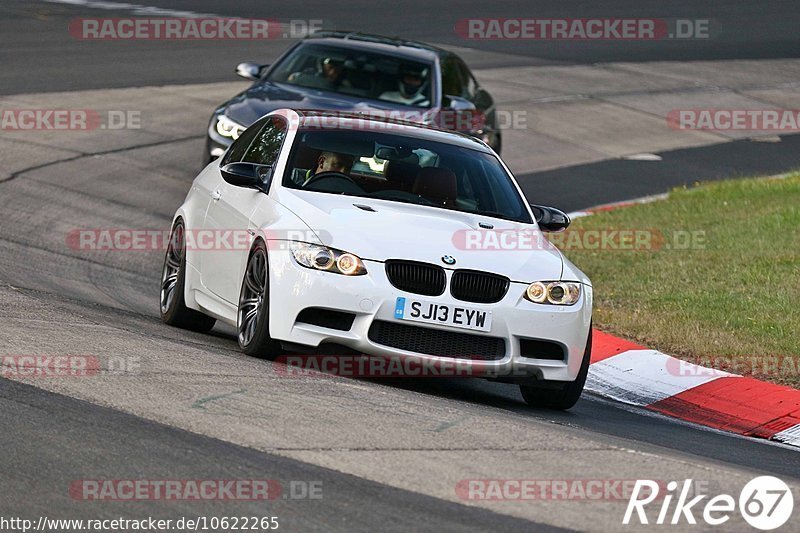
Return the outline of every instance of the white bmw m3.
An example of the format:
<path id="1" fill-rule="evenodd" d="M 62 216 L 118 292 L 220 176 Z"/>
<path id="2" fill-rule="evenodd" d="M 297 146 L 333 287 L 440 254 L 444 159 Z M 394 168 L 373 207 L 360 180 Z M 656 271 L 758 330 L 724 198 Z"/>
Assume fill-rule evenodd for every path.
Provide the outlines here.
<path id="1" fill-rule="evenodd" d="M 218 320 L 236 327 L 241 350 L 251 355 L 276 356 L 282 351 L 337 346 L 372 356 L 420 360 L 429 363 L 457 362 L 473 375 L 519 384 L 525 400 L 532 405 L 567 410 L 579 399 L 587 376 L 591 346 L 592 290 L 591 281 L 542 236 L 542 232 L 563 230 L 570 220 L 561 210 L 529 204 L 506 166 L 487 145 L 473 137 L 372 117 L 281 109 L 266 115 L 242 133 L 224 154 L 201 172 L 175 215 L 163 269 L 160 297 L 161 315 L 165 323 L 198 331 L 209 331 Z"/>

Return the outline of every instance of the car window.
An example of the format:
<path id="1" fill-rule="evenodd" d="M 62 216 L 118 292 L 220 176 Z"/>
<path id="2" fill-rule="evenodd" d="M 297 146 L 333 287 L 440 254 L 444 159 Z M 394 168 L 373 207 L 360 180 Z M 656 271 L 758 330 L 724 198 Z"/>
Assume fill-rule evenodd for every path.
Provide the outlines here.
<path id="1" fill-rule="evenodd" d="M 231 145 L 219 165 L 223 166 L 233 162 L 240 162 L 244 156 L 251 144 L 266 120 L 262 119 L 252 125 L 243 132 L 240 135 Z"/>
<path id="2" fill-rule="evenodd" d="M 462 60 L 456 58 L 456 66 L 460 74 L 460 76 L 463 81 L 461 97 L 472 99 L 476 93 L 477 87 L 477 83 L 466 65 Z"/>
<path id="3" fill-rule="evenodd" d="M 464 82 L 455 57 L 449 56 L 442 61 L 442 93 L 446 95 L 462 97 L 465 91 Z"/>
<path id="4" fill-rule="evenodd" d="M 431 63 L 408 58 L 329 45 L 307 44 L 294 49 L 270 71 L 266 81 L 346 95 L 362 99 L 371 99 L 407 106 L 427 108 L 431 106 L 431 82 L 434 70 Z"/>
<path id="5" fill-rule="evenodd" d="M 256 164 L 272 166 L 277 158 L 286 134 L 287 127 L 286 122 L 282 117 L 277 116 L 273 116 L 265 123 L 253 140 L 241 159 L 242 162 L 256 163 Z"/>
<path id="6" fill-rule="evenodd" d="M 318 193 L 326 193 L 369 198 L 484 215 L 531 224 L 526 203 L 497 157 L 491 154 L 464 146 L 426 139 L 401 133 L 344 129 L 340 130 L 307 129 L 300 132 L 293 147 L 282 183 L 285 187 Z M 314 162 L 321 156 L 342 160 L 355 161 L 351 165 L 326 171 L 313 169 Z"/>

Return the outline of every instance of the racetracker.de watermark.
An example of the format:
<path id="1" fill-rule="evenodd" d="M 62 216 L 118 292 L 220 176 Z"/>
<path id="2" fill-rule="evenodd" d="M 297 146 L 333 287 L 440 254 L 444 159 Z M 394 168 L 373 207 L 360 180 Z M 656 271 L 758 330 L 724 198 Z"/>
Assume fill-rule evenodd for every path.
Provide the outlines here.
<path id="1" fill-rule="evenodd" d="M 310 129 L 344 129 L 373 131 L 398 130 L 407 127 L 407 123 L 418 124 L 454 131 L 474 131 L 489 128 L 501 130 L 528 130 L 528 115 L 526 110 L 494 110 L 492 120 L 483 112 L 477 109 L 461 110 L 444 109 L 422 110 L 396 110 L 362 109 L 353 111 L 341 112 L 332 111 L 316 114 L 309 114 L 301 117 L 303 127 Z"/>
<path id="2" fill-rule="evenodd" d="M 134 17 L 124 18 L 76 18 L 69 23 L 69 34 L 77 40 L 121 40 L 125 41 L 146 40 L 243 40 L 296 39 L 303 38 L 314 32 L 322 29 L 323 21 L 319 19 L 293 19 L 286 21 L 274 19 L 258 19 L 211 17 L 193 17 L 189 18 L 167 17 L 152 18 Z"/>
<path id="3" fill-rule="evenodd" d="M 696 356 L 685 359 L 669 359 L 666 364 L 666 370 L 671 375 L 679 377 L 706 377 L 725 376 L 729 374 L 748 376 L 768 376 L 778 378 L 800 377 L 800 358 L 794 356 L 772 355 L 763 355 L 759 356 Z"/>
<path id="4" fill-rule="evenodd" d="M 62 109 L 47 109 L 22 108 L 18 109 L 0 109 L 0 130 L 7 131 L 79 131 L 108 130 L 141 129 L 141 111 L 135 110 Z"/>
<path id="5" fill-rule="evenodd" d="M 98 358 L 92 355 L 24 354 L 5 354 L 0 356 L 0 376 L 7 378 L 52 378 L 75 377 L 90 377 L 96 375 L 100 369 L 100 363 Z"/>
<path id="6" fill-rule="evenodd" d="M 9 378 L 58 378 L 91 377 L 96 376 L 101 371 L 112 374 L 137 373 L 141 371 L 141 361 L 139 357 L 123 356 L 108 356 L 102 358 L 92 355 L 46 354 L 0 354 L 0 377 Z"/>
<path id="7" fill-rule="evenodd" d="M 455 488 L 456 495 L 462 500 L 475 501 L 627 501 L 632 497 L 637 480 L 633 479 L 465 479 L 458 482 Z"/>
<path id="8" fill-rule="evenodd" d="M 276 358 L 276 364 L 272 367 L 277 375 L 284 377 L 335 377 L 358 378 L 456 378 L 479 377 L 483 378 L 506 377 L 526 377 L 531 375 L 524 365 L 513 364 L 497 368 L 485 364 L 481 357 L 475 354 L 463 353 L 444 360 L 410 356 L 398 357 L 393 356 L 357 355 L 283 355 Z"/>
<path id="9" fill-rule="evenodd" d="M 259 236 L 265 240 L 270 250 L 289 249 L 291 242 L 317 242 L 321 239 L 330 241 L 330 233 L 320 230 L 314 231 L 306 229 L 286 230 L 214 229 L 184 229 L 181 235 L 182 240 L 178 244 L 180 248 L 193 251 L 249 251 L 255 238 Z M 171 231 L 162 229 L 108 228 L 99 229 L 75 229 L 66 234 L 65 241 L 68 247 L 74 250 L 86 252 L 114 251 L 133 252 L 166 251 L 173 237 Z"/>
<path id="10" fill-rule="evenodd" d="M 724 131 L 758 131 L 781 132 L 800 132 L 800 109 L 708 109 L 673 109 L 667 115 L 666 121 L 669 128 L 681 130 Z"/>
<path id="11" fill-rule="evenodd" d="M 154 500 L 173 501 L 266 501 L 279 499 L 302 500 L 319 500 L 323 498 L 323 482 L 319 480 L 291 480 L 284 483 L 275 479 L 80 479 L 72 482 L 68 489 L 70 497 L 76 500 L 99 501 L 150 501 Z"/>
<path id="12" fill-rule="evenodd" d="M 489 251 L 528 252 L 538 250 L 552 250 L 554 246 L 564 251 L 614 251 L 705 250 L 707 245 L 707 236 L 705 230 L 680 230 L 664 231 L 654 228 L 576 229 L 570 228 L 562 232 L 544 234 L 540 231 L 508 229 L 491 230 L 465 229 L 454 232 L 450 242 L 456 249 L 466 251 Z M 264 239 L 270 250 L 290 250 L 292 242 L 331 242 L 330 233 L 323 230 L 265 230 L 237 229 L 206 229 L 184 229 L 179 247 L 190 251 L 249 251 L 256 236 Z M 174 237 L 169 230 L 140 228 L 102 228 L 98 229 L 73 229 L 65 236 L 65 243 L 71 249 L 84 252 L 114 251 L 131 252 L 165 251 Z"/>
<path id="13" fill-rule="evenodd" d="M 706 248 L 706 232 L 702 230 L 680 230 L 664 231 L 654 228 L 579 229 L 569 228 L 561 232 L 544 234 L 540 231 L 532 230 L 499 229 L 485 230 L 466 229 L 457 231 L 453 234 L 452 243 L 456 249 L 467 251 L 516 251 L 549 250 L 554 246 L 563 251 L 583 250 L 588 251 L 618 251 L 701 250 Z"/>
<path id="14" fill-rule="evenodd" d="M 455 33 L 463 39 L 472 40 L 573 40 L 577 41 L 632 40 L 697 39 L 707 39 L 711 37 L 712 20 L 708 19 L 625 18 L 472 18 L 459 20 L 455 26 Z"/>

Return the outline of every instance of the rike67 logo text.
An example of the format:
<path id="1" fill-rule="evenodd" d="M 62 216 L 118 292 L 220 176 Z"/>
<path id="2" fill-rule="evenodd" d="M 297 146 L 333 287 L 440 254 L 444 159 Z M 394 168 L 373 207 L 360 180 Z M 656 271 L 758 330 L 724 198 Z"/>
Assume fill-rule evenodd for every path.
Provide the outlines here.
<path id="1" fill-rule="evenodd" d="M 623 518 L 623 524 L 628 525 L 634 517 L 641 524 L 648 524 L 653 520 L 652 511 L 649 518 L 645 507 L 658 500 L 650 511 L 659 510 L 654 523 L 660 525 L 697 524 L 696 512 L 707 525 L 718 526 L 728 522 L 737 510 L 749 525 L 760 530 L 772 530 L 782 526 L 790 519 L 793 509 L 793 496 L 790 487 L 780 479 L 770 476 L 760 476 L 748 482 L 739 494 L 738 503 L 732 495 L 722 494 L 712 497 L 704 494 L 692 495 L 693 480 L 685 480 L 680 489 L 677 481 L 667 482 L 665 494 L 659 494 L 663 484 L 650 480 L 637 480 Z"/>

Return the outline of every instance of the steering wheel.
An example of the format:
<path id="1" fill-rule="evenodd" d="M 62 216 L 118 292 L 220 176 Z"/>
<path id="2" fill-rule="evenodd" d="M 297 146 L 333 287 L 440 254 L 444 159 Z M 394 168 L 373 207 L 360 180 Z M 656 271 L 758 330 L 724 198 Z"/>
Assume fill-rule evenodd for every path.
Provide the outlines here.
<path id="1" fill-rule="evenodd" d="M 303 187 L 307 188 L 315 182 L 324 179 L 344 180 L 350 184 L 354 185 L 360 189 L 360 186 L 350 177 L 340 172 L 334 171 L 327 171 L 316 174 L 305 183 Z"/>

